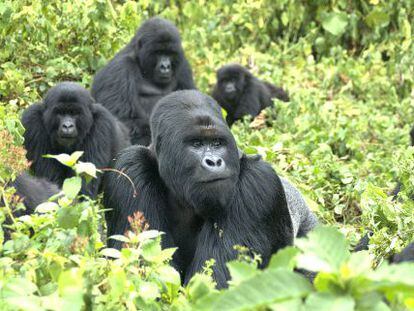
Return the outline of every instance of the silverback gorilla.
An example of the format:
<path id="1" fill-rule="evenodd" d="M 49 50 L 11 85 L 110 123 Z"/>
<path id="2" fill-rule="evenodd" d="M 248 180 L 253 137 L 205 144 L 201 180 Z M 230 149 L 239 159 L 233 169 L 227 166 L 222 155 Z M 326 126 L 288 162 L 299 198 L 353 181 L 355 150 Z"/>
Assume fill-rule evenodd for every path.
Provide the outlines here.
<path id="1" fill-rule="evenodd" d="M 178 29 L 170 22 L 164 19 L 155 17 L 143 23 L 128 45 L 122 50 L 95 76 L 92 88 L 92 96 L 106 107 L 126 125 L 130 131 L 132 144 L 149 145 L 151 136 L 149 126 L 149 120 L 152 109 L 160 98 L 176 90 L 195 89 L 191 68 L 184 54 Z"/>
<path id="2" fill-rule="evenodd" d="M 289 101 L 289 95 L 281 88 L 260 80 L 252 75 L 247 69 L 237 64 L 231 64 L 222 67 L 217 72 L 217 82 L 214 88 L 212 96 L 227 112 L 227 116 L 226 120 L 229 126 L 246 115 L 250 115 L 255 118 L 261 111 L 267 107 L 272 106 L 272 98 L 277 98 L 283 101 Z"/>
<path id="3" fill-rule="evenodd" d="M 237 148 L 235 140 L 221 115 L 221 109 L 212 98 L 197 91 L 191 90 L 174 92 L 160 100 L 153 112 L 150 121 L 152 140 L 150 147 L 132 146 L 121 153 L 115 167 L 129 176 L 135 184 L 138 196 L 134 197 L 132 188 L 126 179 L 110 173 L 104 196 L 105 207 L 112 209 L 107 215 L 108 235 L 123 234 L 129 227 L 127 217 L 137 211 L 143 212 L 151 228 L 165 232 L 163 247 L 179 247 L 172 262 L 179 270 L 185 284 L 197 272 L 201 270 L 206 260 L 215 258 L 214 277 L 219 288 L 226 286 L 230 275 L 225 264 L 237 256 L 234 245 L 242 245 L 261 255 L 263 260 L 262 266 L 266 266 L 272 253 L 285 246 L 292 244 L 294 237 L 306 234 L 318 221 L 308 208 L 297 189 L 285 180 L 281 180 L 269 164 L 261 160 L 259 156 L 246 156 Z M 121 242 L 110 240 L 109 247 L 121 248 Z"/>
<path id="4" fill-rule="evenodd" d="M 63 82 L 50 89 L 41 103 L 35 104 L 26 109 L 22 117 L 22 123 L 25 128 L 24 145 L 27 151 L 27 158 L 31 163 L 31 169 L 35 176 L 43 177 L 61 187 L 64 180 L 73 175 L 72 169 L 61 164 L 57 160 L 42 157 L 46 154 L 72 153 L 76 151 L 84 151 L 81 161 L 91 162 L 99 168 L 104 168 L 111 165 L 112 161 L 120 150 L 129 145 L 127 130 L 123 126 L 111 113 L 102 106 L 95 103 L 87 90 L 77 83 L 69 82 Z M 99 190 L 102 178 L 98 177 L 82 187 L 82 193 L 88 195 L 92 198 L 96 197 Z"/>

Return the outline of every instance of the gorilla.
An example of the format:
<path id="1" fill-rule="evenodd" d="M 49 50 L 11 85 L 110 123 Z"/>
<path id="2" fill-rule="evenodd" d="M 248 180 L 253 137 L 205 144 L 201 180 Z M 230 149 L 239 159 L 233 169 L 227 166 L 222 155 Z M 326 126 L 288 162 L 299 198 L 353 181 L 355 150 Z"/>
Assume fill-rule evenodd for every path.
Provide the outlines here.
<path id="1" fill-rule="evenodd" d="M 174 92 L 160 100 L 154 109 L 150 121 L 152 142 L 149 147 L 133 146 L 124 150 L 116 161 L 115 168 L 127 174 L 135 185 L 137 196 L 129 181 L 109 172 L 104 194 L 104 205 L 111 210 L 106 216 L 108 235 L 123 234 L 129 229 L 128 217 L 137 211 L 143 212 L 150 228 L 164 232 L 163 247 L 179 247 L 173 258 L 173 264 L 180 272 L 183 280 L 186 284 L 195 273 L 201 271 L 205 261 L 211 258 L 215 258 L 214 277 L 218 288 L 225 287 L 230 276 L 226 266 L 227 262 L 238 257 L 234 245 L 241 245 L 262 256 L 262 267 L 266 266 L 272 254 L 286 245 L 291 245 L 296 236 L 303 236 L 317 224 L 316 218 L 307 206 L 298 190 L 285 180 L 279 178 L 270 165 L 256 156 L 247 156 L 239 150 L 227 124 L 222 117 L 220 108 L 212 98 L 194 90 Z M 122 248 L 121 242 L 109 240 L 108 247 Z"/>
<path id="2" fill-rule="evenodd" d="M 184 54 L 178 29 L 171 22 L 156 16 L 144 22 L 128 45 L 122 50 L 102 69 L 95 76 L 92 87 L 92 96 L 107 108 L 125 124 L 130 131 L 132 143 L 148 146 L 151 138 L 149 123 L 150 114 L 157 101 L 164 96 L 176 90 L 195 89 L 191 68 Z"/>
<path id="3" fill-rule="evenodd" d="M 30 168 L 35 176 L 43 177 L 61 187 L 66 178 L 73 176 L 73 170 L 54 159 L 44 158 L 43 155 L 50 154 L 72 153 L 76 151 L 84 151 L 81 161 L 92 162 L 98 168 L 104 168 L 112 165 L 112 161 L 119 151 L 129 145 L 129 138 L 126 130 L 120 122 L 116 120 L 107 109 L 100 105 L 95 103 L 87 90 L 77 83 L 69 82 L 63 82 L 50 89 L 41 103 L 32 105 L 25 110 L 22 116 L 22 123 L 25 129 L 24 144 L 27 153 L 26 157 L 31 163 Z M 95 198 L 99 191 L 102 177 L 100 176 L 87 184 L 83 184 L 81 192 L 86 195 Z"/>
<path id="4" fill-rule="evenodd" d="M 19 217 L 25 215 L 29 215 L 33 213 L 36 207 L 42 203 L 46 202 L 51 197 L 59 193 L 60 191 L 59 187 L 55 184 L 50 182 L 43 178 L 37 178 L 30 175 L 26 173 L 23 173 L 17 177 L 14 182 L 9 185 L 16 189 L 15 195 L 20 199 L 21 199 L 25 207 L 25 210 L 20 209 L 18 210 L 13 209 L 13 217 Z M 11 232 L 8 228 L 4 228 L 5 240 L 9 240 Z M 11 220 L 7 218 L 4 224 L 11 224 Z M 0 206 L 4 206 L 4 203 L 1 199 Z M 6 187 L 10 187 L 7 184 Z"/>
<path id="5" fill-rule="evenodd" d="M 61 191 L 59 187 L 55 184 L 51 182 L 44 178 L 38 178 L 25 173 L 20 174 L 10 186 L 14 187 L 16 190 L 15 194 L 22 199 L 25 206 L 26 210 L 12 214 L 17 217 L 24 215 L 32 214 L 37 206 L 42 203 L 47 202 L 50 197 L 57 194 Z"/>
<path id="6" fill-rule="evenodd" d="M 230 127 L 236 121 L 247 115 L 255 117 L 265 108 L 273 105 L 272 98 L 277 98 L 283 101 L 289 101 L 289 95 L 281 88 L 260 80 L 252 75 L 247 69 L 237 64 L 231 64 L 224 66 L 217 71 L 217 82 L 214 88 L 212 96 L 227 112 L 226 120 Z"/>
<path id="7" fill-rule="evenodd" d="M 407 246 L 399 253 L 394 255 L 391 260 L 392 263 L 411 262 L 414 262 L 414 242 L 412 242 Z"/>

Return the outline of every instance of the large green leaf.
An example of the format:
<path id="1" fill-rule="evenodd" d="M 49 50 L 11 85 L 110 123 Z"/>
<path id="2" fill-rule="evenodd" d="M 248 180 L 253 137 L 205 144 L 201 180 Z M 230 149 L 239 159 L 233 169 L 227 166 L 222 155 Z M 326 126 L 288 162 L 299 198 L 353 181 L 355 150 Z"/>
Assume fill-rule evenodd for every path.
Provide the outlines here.
<path id="1" fill-rule="evenodd" d="M 299 249 L 292 247 L 284 247 L 286 248 L 280 250 L 275 254 L 272 256 L 270 262 L 268 266 L 268 269 L 282 268 L 286 268 L 293 269 L 296 263 L 296 257 L 299 253 Z"/>
<path id="2" fill-rule="evenodd" d="M 81 189 L 82 185 L 82 180 L 79 176 L 75 176 L 65 180 L 62 187 L 63 191 L 68 198 L 73 199 L 78 195 Z"/>
<path id="3" fill-rule="evenodd" d="M 69 167 L 73 167 L 79 159 L 83 154 L 83 151 L 76 151 L 70 155 L 66 154 L 52 155 L 44 155 L 45 158 L 51 158 L 55 159 L 64 165 L 68 166 Z"/>
<path id="4" fill-rule="evenodd" d="M 339 36 L 343 34 L 345 31 L 348 24 L 348 17 L 346 13 L 340 12 L 332 12 L 334 13 L 329 13 L 322 17 L 322 25 L 324 29 L 330 33 L 335 36 Z"/>
<path id="5" fill-rule="evenodd" d="M 413 299 L 414 297 L 414 263 L 410 262 L 402 262 L 404 263 L 390 265 L 384 262 L 377 270 L 372 272 L 368 274 L 368 278 L 373 281 L 372 288 L 377 289 L 384 291 L 392 291 L 397 290 L 403 292 L 409 292 L 413 293 Z"/>
<path id="6" fill-rule="evenodd" d="M 267 305 L 278 301 L 302 297 L 308 294 L 312 291 L 312 286 L 304 277 L 288 270 L 283 269 L 265 270 L 253 277 L 243 282 L 239 285 L 221 293 L 218 295 L 214 294 L 214 300 L 210 300 L 208 296 L 200 300 L 195 307 L 199 310 L 241 310 L 252 309 Z"/>
<path id="7" fill-rule="evenodd" d="M 305 305 L 305 310 L 310 311 L 354 311 L 355 306 L 355 302 L 352 297 L 349 296 L 335 295 L 327 293 L 312 293 L 307 299 Z"/>
<path id="8" fill-rule="evenodd" d="M 258 272 L 257 268 L 251 264 L 244 262 L 236 261 L 232 261 L 226 264 L 229 270 L 231 278 L 231 284 L 234 285 L 240 284 L 241 282 L 246 280 L 256 275 Z"/>
<path id="9" fill-rule="evenodd" d="M 389 15 L 381 9 L 377 8 L 375 8 L 367 15 L 365 19 L 367 24 L 372 28 L 381 27 L 386 27 L 389 23 Z"/>
<path id="10" fill-rule="evenodd" d="M 78 208 L 76 207 L 70 206 L 66 206 L 68 207 L 63 207 L 57 210 L 57 222 L 59 226 L 60 227 L 66 229 L 74 228 L 79 224 L 80 212 Z"/>
<path id="11" fill-rule="evenodd" d="M 312 271 L 339 272 L 340 267 L 350 258 L 349 245 L 344 236 L 336 229 L 332 227 L 323 227 L 321 226 L 310 232 L 306 238 L 298 239 L 295 244 L 302 250 L 303 254 L 298 256 L 298 267 Z"/>

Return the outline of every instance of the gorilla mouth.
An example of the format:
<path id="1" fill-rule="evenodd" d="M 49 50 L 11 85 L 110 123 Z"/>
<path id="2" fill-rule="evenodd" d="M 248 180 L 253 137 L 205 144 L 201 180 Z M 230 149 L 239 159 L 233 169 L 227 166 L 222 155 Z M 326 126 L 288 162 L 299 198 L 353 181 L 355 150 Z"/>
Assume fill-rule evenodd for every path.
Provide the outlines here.
<path id="1" fill-rule="evenodd" d="M 58 138 L 58 143 L 65 146 L 72 145 L 76 142 L 76 136 L 61 136 L 59 137 Z"/>
<path id="2" fill-rule="evenodd" d="M 169 74 L 160 74 L 159 77 L 159 79 L 165 81 L 169 81 L 171 79 L 171 75 Z"/>
<path id="3" fill-rule="evenodd" d="M 218 177 L 213 177 L 201 180 L 201 183 L 205 184 L 208 183 L 213 183 L 223 181 L 230 179 L 231 176 L 222 176 Z"/>

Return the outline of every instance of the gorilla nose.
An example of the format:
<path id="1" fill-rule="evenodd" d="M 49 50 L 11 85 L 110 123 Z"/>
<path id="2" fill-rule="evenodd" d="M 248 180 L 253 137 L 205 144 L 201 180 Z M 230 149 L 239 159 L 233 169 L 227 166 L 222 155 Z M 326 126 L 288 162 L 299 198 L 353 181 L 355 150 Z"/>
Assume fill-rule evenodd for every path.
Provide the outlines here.
<path id="1" fill-rule="evenodd" d="M 66 122 L 62 124 L 62 132 L 66 134 L 70 134 L 74 131 L 75 127 L 73 123 L 69 122 Z"/>
<path id="2" fill-rule="evenodd" d="M 161 73 L 165 74 L 170 72 L 171 68 L 171 63 L 165 61 L 160 64 L 160 69 Z"/>
<path id="3" fill-rule="evenodd" d="M 224 171 L 225 167 L 225 163 L 223 159 L 221 157 L 215 156 L 207 156 L 203 158 L 202 163 L 202 167 L 212 172 L 220 172 Z"/>
<path id="4" fill-rule="evenodd" d="M 225 87 L 225 92 L 229 92 L 227 93 L 233 92 L 235 91 L 235 87 L 234 84 L 230 83 L 228 83 Z"/>

